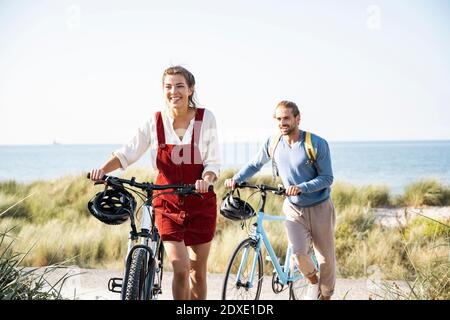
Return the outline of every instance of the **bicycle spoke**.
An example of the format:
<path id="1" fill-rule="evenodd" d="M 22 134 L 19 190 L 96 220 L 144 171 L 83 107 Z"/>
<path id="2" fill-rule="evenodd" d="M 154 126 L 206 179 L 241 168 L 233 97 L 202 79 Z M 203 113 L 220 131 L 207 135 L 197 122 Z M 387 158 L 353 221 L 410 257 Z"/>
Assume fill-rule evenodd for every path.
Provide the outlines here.
<path id="1" fill-rule="evenodd" d="M 237 247 L 228 265 L 227 271 L 224 283 L 223 291 L 222 295 L 223 299 L 237 300 L 250 300 L 259 298 L 263 278 L 263 268 L 261 256 L 256 257 L 256 250 L 252 239 L 246 239 Z M 255 259 L 256 259 L 256 266 L 254 272 L 253 279 L 251 279 L 252 270 Z"/>
<path id="2" fill-rule="evenodd" d="M 309 283 L 307 279 L 297 270 L 295 272 L 295 276 L 298 278 L 290 284 L 289 289 L 290 287 L 290 299 L 295 300 L 303 300 L 305 294 L 306 294 L 308 283 Z"/>

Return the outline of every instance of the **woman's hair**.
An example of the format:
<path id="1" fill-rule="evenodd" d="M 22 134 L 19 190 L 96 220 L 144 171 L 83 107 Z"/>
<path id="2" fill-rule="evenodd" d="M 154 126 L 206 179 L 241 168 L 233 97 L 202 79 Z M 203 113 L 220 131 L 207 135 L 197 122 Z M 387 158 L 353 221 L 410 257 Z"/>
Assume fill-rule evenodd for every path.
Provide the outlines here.
<path id="1" fill-rule="evenodd" d="M 174 66 L 168 68 L 164 71 L 162 79 L 162 80 L 164 84 L 164 80 L 167 75 L 181 75 L 184 77 L 189 88 L 193 90 L 192 94 L 188 97 L 188 106 L 193 108 L 195 109 L 196 108 L 198 103 L 196 98 L 195 95 L 195 79 L 192 73 L 183 67 L 181 66 Z"/>
<path id="2" fill-rule="evenodd" d="M 292 112 L 294 117 L 298 116 L 300 113 L 298 106 L 293 102 L 285 100 L 279 102 L 276 107 L 275 110 L 280 107 L 284 107 L 290 109 Z"/>

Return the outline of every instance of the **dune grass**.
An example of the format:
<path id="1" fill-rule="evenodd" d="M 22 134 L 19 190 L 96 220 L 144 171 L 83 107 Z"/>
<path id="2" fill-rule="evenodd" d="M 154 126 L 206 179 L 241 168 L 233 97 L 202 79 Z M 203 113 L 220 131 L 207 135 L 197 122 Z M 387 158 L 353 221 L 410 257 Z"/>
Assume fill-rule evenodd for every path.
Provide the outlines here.
<path id="1" fill-rule="evenodd" d="M 411 207 L 434 206 L 445 206 L 450 205 L 450 188 L 438 181 L 433 179 L 424 179 L 410 185 L 406 187 L 404 195 L 400 200 L 403 205 Z"/>
<path id="2" fill-rule="evenodd" d="M 407 279 L 415 282 L 422 275 L 422 279 L 429 279 L 428 283 L 434 278 L 430 276 L 436 270 L 441 270 L 437 278 L 444 280 L 449 271 L 448 254 L 449 235 L 447 226 L 450 222 L 445 220 L 440 224 L 424 218 L 412 220 L 404 227 L 386 229 L 376 223 L 372 208 L 397 206 L 401 204 L 417 207 L 429 205 L 449 205 L 449 188 L 436 181 L 429 180 L 418 182 L 407 187 L 401 197 L 393 198 L 386 186 L 355 186 L 340 182 L 333 184 L 332 197 L 337 212 L 336 245 L 338 277 L 356 278 L 369 276 L 371 265 L 379 269 L 384 279 Z M 0 182 L 0 230 L 16 226 L 10 233 L 17 241 L 17 249 L 23 253 L 34 247 L 20 263 L 25 266 L 44 266 L 69 259 L 80 267 L 103 268 L 122 268 L 130 225 L 107 226 L 94 219 L 87 210 L 87 202 L 104 186 L 94 186 L 84 175 L 64 177 L 49 181 L 38 181 L 28 184 L 21 184 L 14 181 Z M 225 219 L 219 213 L 217 221 L 217 231 L 212 245 L 208 268 L 209 272 L 224 272 L 228 260 L 235 246 L 246 237 L 251 221 L 242 229 L 240 223 Z M 283 223 L 274 222 L 264 225 L 277 254 L 283 258 L 286 239 Z M 265 211 L 275 214 L 281 214 L 282 198 L 269 193 Z M 215 187 L 219 205 L 227 190 L 223 186 L 224 179 L 232 176 L 234 171 L 224 171 Z M 134 169 L 126 172 L 125 177 L 135 176 L 138 180 L 153 181 L 154 175 L 146 170 Z M 260 203 L 259 195 L 250 190 L 242 190 L 241 194 L 257 211 Z M 271 176 L 257 176 L 249 182 L 277 185 L 280 181 L 272 181 Z M 431 289 L 423 289 L 421 297 L 443 297 L 441 286 L 434 294 Z M 267 264 L 266 272 L 271 272 L 271 265 Z M 436 283 L 430 288 L 438 288 Z M 448 291 L 448 284 L 443 287 Z"/>
<path id="3" fill-rule="evenodd" d="M 372 208 L 379 207 L 388 207 L 393 205 L 392 200 L 387 186 L 378 186 L 370 185 L 358 187 L 347 183 L 339 182 L 333 184 L 332 193 L 332 197 L 334 205 L 338 209 L 344 208 L 348 206 L 355 205 Z"/>
<path id="4" fill-rule="evenodd" d="M 0 300 L 38 300 L 61 299 L 61 290 L 68 277 L 67 273 L 63 275 L 53 283 L 49 283 L 46 278 L 59 268 L 64 268 L 63 264 L 58 264 L 50 266 L 41 271 L 36 268 L 26 269 L 22 264 L 24 259 L 30 251 L 23 253 L 16 250 L 15 245 L 15 241 L 11 234 L 12 228 L 0 232 Z"/>
<path id="5" fill-rule="evenodd" d="M 402 261 L 401 265 L 405 274 L 403 279 L 407 280 L 407 290 L 401 290 L 394 284 L 386 284 L 383 288 L 384 294 L 383 298 L 413 300 L 450 300 L 450 264 L 449 260 L 450 238 L 450 219 L 438 221 L 434 221 L 421 217 L 415 218 L 411 223 L 402 228 L 395 230 L 401 237 L 402 251 Z"/>

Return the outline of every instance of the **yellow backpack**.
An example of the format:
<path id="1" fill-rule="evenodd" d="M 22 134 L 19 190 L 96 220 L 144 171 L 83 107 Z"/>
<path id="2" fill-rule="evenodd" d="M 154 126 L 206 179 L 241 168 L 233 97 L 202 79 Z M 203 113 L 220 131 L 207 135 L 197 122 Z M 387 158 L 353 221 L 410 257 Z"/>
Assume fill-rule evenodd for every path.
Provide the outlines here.
<path id="1" fill-rule="evenodd" d="M 271 139 L 268 150 L 268 154 L 272 161 L 273 176 L 274 180 L 279 176 L 277 167 L 273 157 L 276 148 L 279 142 L 282 137 L 282 133 L 279 133 L 274 136 Z M 305 132 L 305 139 L 304 144 L 309 164 L 310 163 L 314 165 L 316 164 L 316 153 L 312 143 L 311 134 L 310 132 Z"/>

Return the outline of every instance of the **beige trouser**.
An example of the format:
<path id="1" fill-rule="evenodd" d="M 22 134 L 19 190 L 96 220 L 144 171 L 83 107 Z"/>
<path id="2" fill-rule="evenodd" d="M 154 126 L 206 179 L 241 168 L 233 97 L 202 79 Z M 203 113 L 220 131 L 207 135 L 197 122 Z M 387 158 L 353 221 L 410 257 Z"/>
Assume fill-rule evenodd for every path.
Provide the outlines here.
<path id="1" fill-rule="evenodd" d="M 299 265 L 300 271 L 307 277 L 311 277 L 316 273 L 314 265 L 309 255 L 312 242 L 320 271 L 320 290 L 322 295 L 327 296 L 331 296 L 334 291 L 336 277 L 335 272 L 335 247 L 334 243 L 335 223 L 335 211 L 331 198 L 315 206 L 307 208 L 301 208 L 292 204 L 286 199 L 283 205 L 283 211 L 287 218 L 285 224 L 289 241 L 292 245 L 295 256 Z"/>

